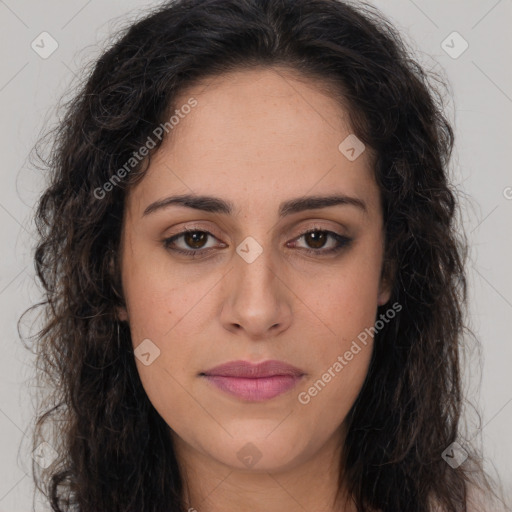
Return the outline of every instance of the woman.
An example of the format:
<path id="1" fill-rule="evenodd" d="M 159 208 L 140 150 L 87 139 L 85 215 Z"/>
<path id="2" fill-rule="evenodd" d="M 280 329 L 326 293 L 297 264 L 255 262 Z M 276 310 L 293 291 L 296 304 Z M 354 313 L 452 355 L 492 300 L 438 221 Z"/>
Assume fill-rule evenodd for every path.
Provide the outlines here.
<path id="1" fill-rule="evenodd" d="M 216 511 L 241 510 L 390 511 L 481 510 L 479 497 L 494 494 L 476 451 L 458 435 L 462 403 L 458 346 L 463 333 L 466 292 L 464 239 L 455 231 L 456 195 L 446 176 L 454 134 L 442 111 L 441 97 L 409 53 L 395 29 L 373 7 L 332 0 L 182 0 L 166 4 L 128 28 L 99 59 L 56 132 L 49 163 L 53 177 L 39 204 L 36 218 L 41 238 L 36 253 L 37 272 L 46 292 L 46 322 L 39 334 L 39 366 L 53 387 L 54 407 L 41 407 L 33 447 L 51 447 L 54 457 L 41 474 L 35 463 L 36 479 L 56 511 Z M 43 427 L 53 420 L 54 437 L 43 436 Z"/>

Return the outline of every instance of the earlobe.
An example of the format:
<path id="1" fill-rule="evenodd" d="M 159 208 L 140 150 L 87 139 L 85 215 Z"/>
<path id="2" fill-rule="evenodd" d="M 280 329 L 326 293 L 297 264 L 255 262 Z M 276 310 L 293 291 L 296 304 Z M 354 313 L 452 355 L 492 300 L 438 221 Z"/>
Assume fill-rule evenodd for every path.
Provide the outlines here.
<path id="1" fill-rule="evenodd" d="M 392 292 L 393 284 L 395 277 L 396 272 L 395 265 L 392 265 L 388 262 L 386 262 L 383 267 L 379 286 L 378 297 L 378 305 L 381 306 L 385 304 L 390 300 Z"/>
<path id="2" fill-rule="evenodd" d="M 109 270 L 110 278 L 112 282 L 112 287 L 113 291 L 117 298 L 117 303 L 125 304 L 125 303 L 122 291 L 120 271 L 119 267 L 115 261 L 116 257 L 116 253 L 113 249 L 110 252 L 109 266 Z M 115 306 L 116 316 L 117 320 L 127 322 L 128 320 L 128 314 L 126 306 L 122 304 L 122 306 Z"/>
<path id="3" fill-rule="evenodd" d="M 127 311 L 125 307 L 117 307 L 116 309 L 118 321 L 128 321 L 128 315 Z"/>
<path id="4" fill-rule="evenodd" d="M 387 286 L 383 289 L 381 288 L 379 289 L 378 298 L 378 305 L 381 306 L 387 303 L 390 299 L 391 295 L 391 291 L 389 286 Z"/>

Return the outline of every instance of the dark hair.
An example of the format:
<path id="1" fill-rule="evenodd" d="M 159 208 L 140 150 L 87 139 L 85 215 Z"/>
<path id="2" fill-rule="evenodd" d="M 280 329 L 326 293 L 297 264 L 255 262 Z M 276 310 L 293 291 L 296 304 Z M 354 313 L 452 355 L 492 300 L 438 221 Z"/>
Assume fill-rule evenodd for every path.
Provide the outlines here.
<path id="1" fill-rule="evenodd" d="M 53 464 L 41 473 L 33 463 L 35 483 L 49 498 L 54 511 L 162 512 L 186 510 L 182 498 L 183 483 L 166 424 L 147 398 L 136 369 L 128 324 L 118 321 L 115 308 L 124 304 L 118 257 L 125 194 L 143 175 L 162 140 L 155 137 L 155 129 L 167 122 L 176 105 L 177 95 L 201 80 L 235 70 L 263 67 L 288 70 L 324 85 L 349 109 L 352 131 L 374 154 L 374 175 L 381 192 L 386 235 L 384 277 L 392 283 L 392 299 L 403 308 L 376 336 L 367 378 L 347 418 L 347 434 L 340 475 L 347 483 L 359 510 L 406 511 L 467 511 L 469 488 L 492 489 L 477 451 L 465 444 L 470 457 L 455 469 L 442 460 L 442 452 L 458 438 L 463 403 L 459 347 L 465 328 L 466 278 L 465 274 L 466 242 L 456 224 L 457 204 L 455 189 L 448 181 L 448 166 L 454 142 L 453 131 L 443 112 L 443 98 L 420 65 L 412 57 L 395 28 L 372 5 L 331 0 L 180 0 L 166 3 L 122 31 L 109 49 L 102 54 L 67 107 L 65 116 L 49 135 L 54 141 L 45 163 L 51 171 L 49 183 L 38 204 L 36 222 L 40 239 L 35 254 L 36 273 L 44 289 L 44 313 L 44 324 L 37 334 L 38 377 L 53 390 L 38 412 L 34 448 L 45 438 L 60 454 Z M 155 144 L 146 157 L 114 183 L 110 180 L 151 137 Z M 51 439 L 42 433 L 48 422 L 53 430 Z"/>

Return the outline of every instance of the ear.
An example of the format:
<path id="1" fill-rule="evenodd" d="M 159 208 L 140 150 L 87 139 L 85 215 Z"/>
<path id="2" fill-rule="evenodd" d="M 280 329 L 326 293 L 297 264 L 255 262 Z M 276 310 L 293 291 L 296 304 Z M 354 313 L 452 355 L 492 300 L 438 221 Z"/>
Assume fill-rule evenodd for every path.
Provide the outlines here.
<path id="1" fill-rule="evenodd" d="M 119 307 L 116 307 L 116 311 L 118 320 L 123 321 L 128 321 L 128 313 L 126 307 L 121 306 L 117 306 Z"/>
<path id="2" fill-rule="evenodd" d="M 390 300 L 391 294 L 391 288 L 388 284 L 381 281 L 381 283 L 379 287 L 378 298 L 378 306 L 381 306 L 385 304 Z"/>
<path id="3" fill-rule="evenodd" d="M 119 265 L 116 266 L 116 260 L 115 262 L 116 255 L 115 251 L 111 250 L 108 264 L 109 270 L 110 278 L 113 284 L 115 294 L 118 300 L 118 304 L 122 304 L 115 307 L 116 314 L 117 320 L 128 322 L 128 312 L 125 303 L 122 290 L 120 270 Z"/>
<path id="4" fill-rule="evenodd" d="M 395 265 L 390 263 L 391 262 L 386 261 L 383 265 L 379 286 L 378 297 L 378 305 L 381 306 L 385 304 L 390 300 L 395 277 L 396 272 Z"/>

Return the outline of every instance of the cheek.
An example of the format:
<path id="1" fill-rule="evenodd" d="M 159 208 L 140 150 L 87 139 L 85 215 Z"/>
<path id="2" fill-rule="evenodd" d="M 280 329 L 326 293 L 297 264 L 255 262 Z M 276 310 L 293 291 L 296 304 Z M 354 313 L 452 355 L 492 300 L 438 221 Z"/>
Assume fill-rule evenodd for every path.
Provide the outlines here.
<path id="1" fill-rule="evenodd" d="M 363 345 L 359 342 L 359 347 L 352 346 L 350 350 L 335 350 L 329 359 L 329 363 L 322 365 L 318 373 L 312 376 L 297 393 L 298 411 L 297 417 L 300 417 L 301 429 L 307 432 L 313 432 L 317 439 L 326 439 L 338 428 L 342 425 L 359 394 L 367 374 L 372 352 L 372 344 Z M 349 361 L 346 356 L 347 352 L 351 354 Z"/>
<path id="2" fill-rule="evenodd" d="M 311 309 L 320 320 L 325 328 L 322 336 L 310 336 L 315 342 L 307 346 L 313 371 L 310 377 L 298 391 L 303 393 L 300 403 L 310 411 L 305 415 L 312 419 L 318 414 L 331 419 L 330 426 L 343 420 L 356 398 L 366 377 L 373 348 L 373 336 L 377 310 L 377 301 L 380 271 L 379 255 L 376 244 L 371 248 L 366 248 L 346 259 L 336 272 L 332 272 L 330 277 L 317 282 L 318 286 L 313 289 L 311 281 L 303 283 L 302 294 L 310 299 Z"/>
<path id="3" fill-rule="evenodd" d="M 132 340 L 137 368 L 142 383 L 148 397 L 155 407 L 171 426 L 181 418 L 188 417 L 196 403 L 192 399 L 188 388 L 190 377 L 204 368 L 199 368 L 199 362 L 204 360 L 204 339 L 213 320 L 215 293 L 215 285 L 218 280 L 218 275 L 213 273 L 178 272 L 170 266 L 165 257 L 132 253 L 124 261 L 123 288 L 126 300 Z M 147 346 L 143 353 L 150 353 L 150 357 L 140 358 L 136 356 L 142 352 L 137 347 Z M 146 365 L 148 359 L 152 362 Z"/>
<path id="4" fill-rule="evenodd" d="M 297 294 L 303 297 L 310 308 L 329 330 L 331 343 L 327 346 L 340 350 L 367 328 L 374 325 L 377 309 L 380 269 L 380 261 L 376 252 L 376 257 L 367 256 L 369 251 L 365 249 L 354 253 L 338 267 L 320 279 L 302 281 L 301 287 Z"/>
<path id="5" fill-rule="evenodd" d="M 359 393 L 367 375 L 373 349 L 373 335 L 377 309 L 378 275 L 355 266 L 331 280 L 325 292 L 315 297 L 315 311 L 322 315 L 322 323 L 328 327 L 322 336 L 313 336 L 315 343 L 307 345 L 312 370 L 310 377 L 298 391 L 297 399 L 302 409 L 302 419 L 309 429 L 322 432 L 326 435 L 343 422 Z"/>
<path id="6" fill-rule="evenodd" d="M 132 341 L 138 373 L 145 391 L 151 403 L 170 427 L 178 429 L 188 428 L 188 423 L 182 418 L 200 417 L 201 410 L 198 404 L 192 397 L 189 385 L 190 375 L 196 371 L 197 361 L 201 361 L 201 331 L 205 329 L 198 320 L 204 320 L 205 294 L 209 287 L 204 283 L 196 287 L 177 282 L 174 278 L 162 275 L 158 272 L 152 273 L 149 265 L 143 267 L 135 280 L 127 280 L 126 294 L 129 313 Z M 144 353 L 137 348 L 148 344 L 150 356 L 150 365 L 136 354 Z"/>
<path id="7" fill-rule="evenodd" d="M 157 339 L 166 339 L 172 336 L 172 332 L 181 329 L 183 324 L 187 324 L 188 328 L 195 326 L 200 330 L 201 322 L 205 322 L 205 307 L 208 303 L 209 296 L 218 276 L 211 274 L 177 271 L 176 267 L 172 267 L 164 254 L 145 258 L 135 255 L 126 261 L 125 265 L 126 271 L 123 277 L 123 285 L 127 306 L 130 324 L 135 342 L 146 337 L 153 337 Z"/>
<path id="8" fill-rule="evenodd" d="M 178 285 L 174 279 L 151 276 L 146 273 L 141 279 L 133 282 L 128 287 L 126 294 L 130 297 L 129 304 L 130 326 L 133 347 L 135 352 L 137 367 L 148 396 L 153 401 L 162 396 L 172 396 L 175 401 L 179 402 L 181 396 L 180 383 L 185 384 L 191 373 L 195 373 L 201 357 L 202 346 L 201 341 L 205 336 L 206 324 L 212 321 L 209 310 L 207 293 L 210 288 L 206 283 L 196 286 Z M 137 355 L 145 343 L 155 354 L 154 362 L 146 366 Z"/>

